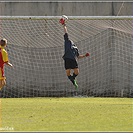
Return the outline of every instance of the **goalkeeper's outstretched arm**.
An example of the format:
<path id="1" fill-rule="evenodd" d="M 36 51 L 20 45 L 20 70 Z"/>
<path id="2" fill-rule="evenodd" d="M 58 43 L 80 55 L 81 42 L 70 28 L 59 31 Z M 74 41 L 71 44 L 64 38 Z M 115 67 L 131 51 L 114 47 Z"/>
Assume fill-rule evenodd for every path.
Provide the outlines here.
<path id="1" fill-rule="evenodd" d="M 64 31 L 66 33 L 67 33 L 67 29 L 65 21 L 67 21 L 63 18 L 61 18 L 59 22 L 60 23 L 63 25 Z M 66 19 L 66 16 L 65 17 Z M 68 19 L 68 18 L 67 17 L 67 19 Z"/>
<path id="2" fill-rule="evenodd" d="M 79 55 L 78 58 L 79 59 L 86 57 L 85 55 Z"/>
<path id="3" fill-rule="evenodd" d="M 80 55 L 79 54 L 78 59 L 80 59 L 91 55 L 88 53 L 84 54 L 86 55 Z"/>
<path id="4" fill-rule="evenodd" d="M 66 24 L 63 25 L 64 31 L 66 33 L 68 33 L 67 29 Z"/>

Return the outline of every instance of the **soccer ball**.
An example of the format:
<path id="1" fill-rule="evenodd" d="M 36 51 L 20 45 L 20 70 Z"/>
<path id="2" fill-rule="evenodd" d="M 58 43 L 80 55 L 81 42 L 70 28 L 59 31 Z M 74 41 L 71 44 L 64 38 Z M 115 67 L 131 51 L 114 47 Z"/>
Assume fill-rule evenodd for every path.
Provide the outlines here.
<path id="1" fill-rule="evenodd" d="M 62 15 L 62 19 L 66 20 L 64 21 L 67 22 L 68 18 L 66 15 Z"/>

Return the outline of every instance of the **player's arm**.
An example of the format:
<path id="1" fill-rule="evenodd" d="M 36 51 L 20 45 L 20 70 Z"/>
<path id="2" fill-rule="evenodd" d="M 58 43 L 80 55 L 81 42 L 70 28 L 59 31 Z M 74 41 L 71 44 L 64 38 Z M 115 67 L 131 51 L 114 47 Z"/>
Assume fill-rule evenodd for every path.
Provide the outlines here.
<path id="1" fill-rule="evenodd" d="M 10 62 L 6 62 L 5 64 L 11 67 L 13 66 Z"/>
<path id="2" fill-rule="evenodd" d="M 62 15 L 62 17 L 59 21 L 59 24 L 60 22 L 63 26 L 64 30 L 65 33 L 69 33 L 67 31 L 66 22 L 68 18 L 66 15 Z"/>
<path id="3" fill-rule="evenodd" d="M 66 33 L 68 33 L 67 29 L 66 24 L 63 25 L 64 31 Z"/>
<path id="4" fill-rule="evenodd" d="M 59 21 L 59 24 L 60 22 L 63 27 L 65 35 L 64 33 L 64 39 L 66 42 L 69 41 L 67 28 L 66 23 L 66 22 L 68 19 L 69 18 L 65 15 L 62 15 L 62 17 Z"/>
<path id="5" fill-rule="evenodd" d="M 79 59 L 86 57 L 85 55 L 79 55 L 78 58 Z"/>
<path id="6" fill-rule="evenodd" d="M 78 48 L 74 49 L 76 50 L 76 55 L 78 59 L 80 59 L 86 57 L 90 55 L 91 54 L 87 53 L 84 55 L 79 54 L 79 52 Z"/>
<path id="7" fill-rule="evenodd" d="M 5 64 L 12 67 L 13 66 L 9 61 L 8 57 L 8 53 L 4 50 L 2 52 L 3 60 Z"/>
<path id="8" fill-rule="evenodd" d="M 66 42 L 69 41 L 68 33 L 66 25 L 64 24 L 63 26 L 65 34 L 64 35 L 64 39 Z"/>
<path id="9" fill-rule="evenodd" d="M 86 57 L 90 55 L 91 54 L 87 53 L 84 55 L 80 55 L 76 58 L 80 59 Z"/>

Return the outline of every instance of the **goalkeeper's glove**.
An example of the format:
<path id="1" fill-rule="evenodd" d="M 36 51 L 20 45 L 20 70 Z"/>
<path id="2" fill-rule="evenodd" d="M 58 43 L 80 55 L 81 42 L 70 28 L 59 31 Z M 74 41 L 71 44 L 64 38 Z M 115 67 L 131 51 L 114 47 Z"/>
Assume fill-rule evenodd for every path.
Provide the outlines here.
<path id="1" fill-rule="evenodd" d="M 59 23 L 62 23 L 60 24 L 65 25 L 65 19 L 61 18 L 59 21 Z"/>
<path id="2" fill-rule="evenodd" d="M 86 53 L 85 56 L 86 57 L 90 55 L 89 53 Z"/>

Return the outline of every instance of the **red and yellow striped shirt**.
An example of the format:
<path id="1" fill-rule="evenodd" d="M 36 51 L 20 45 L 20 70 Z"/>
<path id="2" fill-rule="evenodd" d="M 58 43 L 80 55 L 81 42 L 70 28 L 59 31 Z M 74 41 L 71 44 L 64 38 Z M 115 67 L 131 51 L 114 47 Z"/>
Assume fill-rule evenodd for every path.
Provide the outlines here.
<path id="1" fill-rule="evenodd" d="M 5 47 L 0 46 L 0 64 L 1 72 L 2 76 L 4 76 L 4 72 L 3 67 L 4 69 L 4 64 L 9 61 L 8 57 L 8 53 L 7 52 L 4 48 Z"/>

